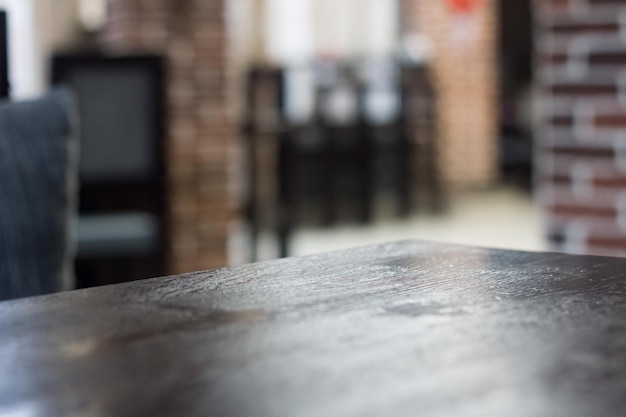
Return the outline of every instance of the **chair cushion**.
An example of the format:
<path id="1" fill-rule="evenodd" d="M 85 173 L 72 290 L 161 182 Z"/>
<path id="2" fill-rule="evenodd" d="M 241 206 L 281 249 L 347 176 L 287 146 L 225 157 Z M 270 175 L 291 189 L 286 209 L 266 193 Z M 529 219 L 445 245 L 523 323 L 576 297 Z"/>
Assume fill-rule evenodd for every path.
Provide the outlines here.
<path id="1" fill-rule="evenodd" d="M 70 93 L 63 89 L 56 89 L 44 97 L 36 100 L 20 102 L 7 102 L 0 105 L 0 300 L 49 293 L 72 288 L 73 282 L 73 258 L 74 248 L 72 232 L 77 192 L 78 160 L 78 140 L 73 128 L 75 124 L 73 100 Z"/>

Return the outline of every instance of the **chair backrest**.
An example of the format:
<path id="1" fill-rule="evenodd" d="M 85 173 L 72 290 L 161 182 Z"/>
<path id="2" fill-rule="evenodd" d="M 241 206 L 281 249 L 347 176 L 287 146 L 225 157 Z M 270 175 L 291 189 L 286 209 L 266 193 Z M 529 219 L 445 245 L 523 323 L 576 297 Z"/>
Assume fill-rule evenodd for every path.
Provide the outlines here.
<path id="1" fill-rule="evenodd" d="M 53 83 L 68 83 L 76 91 L 81 124 L 80 142 L 81 146 L 80 178 L 83 185 L 116 185 L 129 183 L 144 183 L 152 181 L 162 173 L 162 149 L 161 60 L 159 56 L 145 55 L 114 57 L 76 54 L 54 56 L 52 62 Z"/>
<path id="2" fill-rule="evenodd" d="M 78 152 L 78 141 L 74 131 L 75 123 L 72 96 L 67 90 L 58 89 L 38 100 L 19 102 L 7 102 L 0 105 L 0 299 L 6 299 L 43 294 L 69 289 L 73 286 L 73 247 L 72 230 L 77 190 Z"/>

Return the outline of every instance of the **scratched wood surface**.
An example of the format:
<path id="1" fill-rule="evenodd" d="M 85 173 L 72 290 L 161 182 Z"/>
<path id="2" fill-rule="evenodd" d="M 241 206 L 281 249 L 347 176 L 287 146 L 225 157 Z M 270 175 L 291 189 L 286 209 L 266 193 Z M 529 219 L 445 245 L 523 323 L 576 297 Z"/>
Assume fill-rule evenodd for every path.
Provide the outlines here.
<path id="1" fill-rule="evenodd" d="M 283 260 L 0 303 L 0 416 L 526 416 L 626 416 L 626 259 L 512 252 L 415 242 L 401 242 L 329 254 Z"/>

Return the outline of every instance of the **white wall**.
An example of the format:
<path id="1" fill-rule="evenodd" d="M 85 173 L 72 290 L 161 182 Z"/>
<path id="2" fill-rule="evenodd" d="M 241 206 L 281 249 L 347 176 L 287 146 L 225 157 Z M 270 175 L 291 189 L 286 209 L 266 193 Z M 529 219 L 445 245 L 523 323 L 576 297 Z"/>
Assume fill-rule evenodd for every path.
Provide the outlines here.
<path id="1" fill-rule="evenodd" d="M 363 54 L 365 48 L 363 36 L 367 37 L 367 31 L 365 18 L 367 11 L 367 0 L 316 0 L 315 16 L 316 52 L 320 55 L 332 57 L 353 57 Z"/>

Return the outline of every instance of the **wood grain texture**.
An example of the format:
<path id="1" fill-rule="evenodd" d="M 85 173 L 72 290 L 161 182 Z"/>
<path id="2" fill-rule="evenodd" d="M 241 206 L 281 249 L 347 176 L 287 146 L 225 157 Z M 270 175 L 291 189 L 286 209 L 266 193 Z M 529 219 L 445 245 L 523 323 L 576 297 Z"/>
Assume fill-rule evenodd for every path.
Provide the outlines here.
<path id="1" fill-rule="evenodd" d="M 416 242 L 401 242 L 335 253 L 275 261 L 0 303 L 0 415 L 21 416 L 500 416 L 616 416 L 626 412 L 626 259 L 525 253 Z"/>

